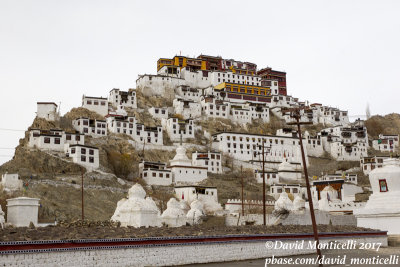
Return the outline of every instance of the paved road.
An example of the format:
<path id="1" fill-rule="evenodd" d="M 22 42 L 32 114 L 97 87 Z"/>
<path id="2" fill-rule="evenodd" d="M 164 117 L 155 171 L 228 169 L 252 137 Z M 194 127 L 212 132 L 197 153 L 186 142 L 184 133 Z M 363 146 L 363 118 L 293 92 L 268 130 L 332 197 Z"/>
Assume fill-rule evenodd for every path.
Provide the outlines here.
<path id="1" fill-rule="evenodd" d="M 389 247 L 385 248 L 380 248 L 379 252 L 368 250 L 334 250 L 322 251 L 322 254 L 327 258 L 331 259 L 341 257 L 339 258 L 343 259 L 345 255 L 346 264 L 325 264 L 324 267 L 345 266 L 400 266 L 400 247 Z M 271 264 L 265 265 L 265 259 L 260 259 L 256 260 L 252 260 L 232 262 L 220 263 L 203 264 L 187 265 L 190 266 L 206 267 L 233 266 L 245 266 L 256 267 L 264 266 L 268 267 L 299 266 L 317 266 L 319 265 L 300 264 L 296 265 L 280 264 Z M 392 260 L 397 258 L 398 264 L 384 265 L 377 264 L 373 265 L 369 264 L 350 264 L 350 260 L 356 258 L 365 259 L 374 257 L 377 259 L 385 258 L 389 258 L 393 254 Z M 301 256 L 283 257 L 278 259 L 303 259 L 308 258 L 315 257 L 315 255 L 299 255 Z"/>

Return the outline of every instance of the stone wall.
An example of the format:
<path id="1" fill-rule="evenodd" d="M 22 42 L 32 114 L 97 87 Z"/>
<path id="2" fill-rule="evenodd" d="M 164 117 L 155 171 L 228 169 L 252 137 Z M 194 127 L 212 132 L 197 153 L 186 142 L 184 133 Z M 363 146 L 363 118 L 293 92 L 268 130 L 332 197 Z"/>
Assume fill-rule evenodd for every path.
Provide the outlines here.
<path id="1" fill-rule="evenodd" d="M 202 244 L 194 243 L 182 245 L 135 247 L 122 249 L 107 249 L 63 251 L 36 253 L 4 254 L 0 254 L 0 266 L 18 267 L 23 266 L 94 266 L 98 267 L 103 266 L 166 266 L 201 263 L 231 261 L 264 258 L 275 256 L 284 256 L 314 253 L 308 249 L 278 249 L 276 250 L 266 249 L 265 241 L 253 241 L 239 242 L 207 243 Z M 359 242 L 382 242 L 383 246 L 387 246 L 387 236 L 365 237 L 360 237 L 352 236 L 347 238 L 335 239 L 341 242 L 345 242 L 350 239 Z M 297 239 L 290 240 L 281 240 L 285 243 L 294 243 Z M 321 239 L 321 243 L 332 241 L 334 239 Z"/>

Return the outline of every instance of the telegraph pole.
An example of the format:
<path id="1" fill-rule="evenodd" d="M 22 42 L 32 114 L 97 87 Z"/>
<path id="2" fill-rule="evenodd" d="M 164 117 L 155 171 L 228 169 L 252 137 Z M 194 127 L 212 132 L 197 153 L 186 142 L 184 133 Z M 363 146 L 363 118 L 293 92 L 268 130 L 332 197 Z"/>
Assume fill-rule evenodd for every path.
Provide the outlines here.
<path id="1" fill-rule="evenodd" d="M 286 123 L 289 125 L 297 125 L 298 132 L 298 136 L 300 145 L 302 160 L 305 177 L 308 198 L 309 202 L 310 212 L 312 223 L 313 228 L 314 238 L 316 242 L 316 249 L 318 257 L 319 260 L 323 257 L 319 248 L 319 241 L 317 225 L 316 223 L 314 210 L 312 197 L 311 193 L 309 180 L 308 176 L 308 172 L 306 164 L 305 156 L 302 139 L 301 129 L 301 125 L 308 124 L 312 124 L 312 122 L 300 122 L 301 114 L 300 116 L 300 111 L 301 109 L 305 110 L 309 108 L 305 107 L 303 108 L 295 108 L 287 109 L 285 110 L 290 112 L 290 116 L 296 120 L 296 122 Z M 321 264 L 319 264 L 319 266 L 324 266 Z"/>
<path id="2" fill-rule="evenodd" d="M 265 185 L 265 141 L 262 137 L 262 168 L 263 186 L 263 225 L 266 225 L 266 202 Z M 267 152 L 269 152 L 270 147 L 267 147 Z M 258 155 L 261 153 L 257 153 Z"/>
<path id="3" fill-rule="evenodd" d="M 242 212 L 242 216 L 244 216 L 244 188 L 243 173 L 243 167 L 241 164 L 241 200 Z"/>
<path id="4" fill-rule="evenodd" d="M 82 215 L 81 213 L 82 220 L 83 222 L 84 218 L 84 177 L 83 172 L 82 170 L 81 177 L 81 207 Z"/>
<path id="5" fill-rule="evenodd" d="M 263 224 L 265 227 L 266 223 L 266 203 L 265 186 L 265 158 L 264 143 L 264 139 L 262 139 L 262 167 L 263 185 Z"/>

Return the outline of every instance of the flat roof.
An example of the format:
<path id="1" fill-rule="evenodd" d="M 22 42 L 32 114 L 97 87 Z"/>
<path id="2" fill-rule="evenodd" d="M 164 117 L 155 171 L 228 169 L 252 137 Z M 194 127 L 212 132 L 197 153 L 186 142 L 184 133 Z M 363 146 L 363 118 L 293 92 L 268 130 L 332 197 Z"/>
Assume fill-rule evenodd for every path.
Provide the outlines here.
<path id="1" fill-rule="evenodd" d="M 200 188 L 204 188 L 217 189 L 217 187 L 211 186 L 207 186 L 191 185 L 188 185 L 184 186 L 176 186 L 173 188 L 184 188 L 189 187 Z"/>
<path id="2" fill-rule="evenodd" d="M 216 136 L 222 134 L 229 134 L 246 135 L 254 136 L 267 137 L 281 138 L 292 139 L 299 139 L 296 137 L 278 136 L 276 135 L 264 135 L 248 133 L 235 132 L 228 131 L 224 132 L 219 132 L 212 135 L 212 136 Z M 303 139 L 305 139 L 304 137 Z"/>
<path id="3" fill-rule="evenodd" d="M 70 145 L 70 147 L 82 147 L 87 148 L 98 149 L 98 147 L 91 146 L 78 144 L 72 144 L 74 145 Z"/>
<path id="4" fill-rule="evenodd" d="M 99 97 L 85 96 L 86 95 L 82 96 L 85 98 L 98 99 L 105 100 L 109 100 L 107 98 Z"/>
<path id="5" fill-rule="evenodd" d="M 38 105 L 44 105 L 49 104 L 53 105 L 58 106 L 56 103 L 52 102 L 37 102 Z"/>

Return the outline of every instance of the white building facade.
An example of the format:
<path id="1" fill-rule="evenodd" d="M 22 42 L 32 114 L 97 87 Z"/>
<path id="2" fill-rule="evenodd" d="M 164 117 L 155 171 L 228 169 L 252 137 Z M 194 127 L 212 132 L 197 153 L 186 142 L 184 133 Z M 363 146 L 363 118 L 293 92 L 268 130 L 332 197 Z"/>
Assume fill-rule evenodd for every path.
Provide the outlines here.
<path id="1" fill-rule="evenodd" d="M 37 117 L 39 118 L 43 118 L 49 121 L 54 121 L 59 119 L 59 114 L 57 110 L 58 105 L 53 102 L 37 102 Z"/>
<path id="2" fill-rule="evenodd" d="M 83 95 L 82 100 L 82 107 L 95 112 L 103 116 L 105 116 L 107 115 L 109 111 L 108 106 L 108 100 L 107 98 L 97 97 L 92 97 Z"/>

